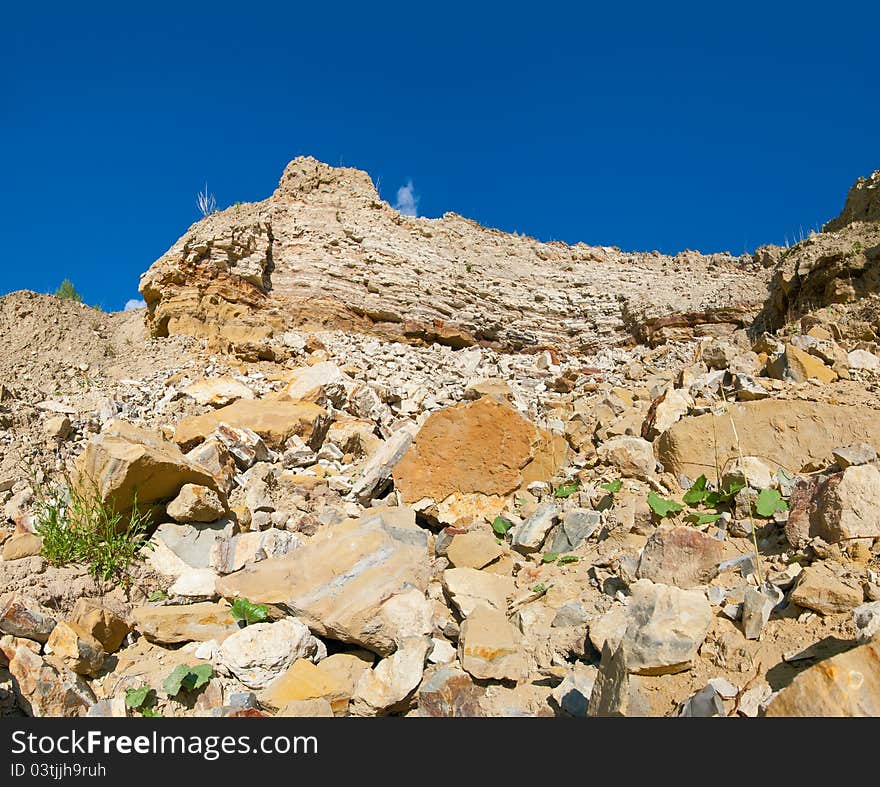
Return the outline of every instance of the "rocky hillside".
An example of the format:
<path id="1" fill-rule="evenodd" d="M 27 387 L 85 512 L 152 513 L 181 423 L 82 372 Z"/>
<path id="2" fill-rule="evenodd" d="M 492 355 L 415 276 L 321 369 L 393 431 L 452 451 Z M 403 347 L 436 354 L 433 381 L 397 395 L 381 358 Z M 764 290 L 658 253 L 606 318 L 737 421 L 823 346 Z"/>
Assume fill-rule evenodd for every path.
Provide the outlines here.
<path id="1" fill-rule="evenodd" d="M 195 224 L 140 280 L 147 310 L 109 315 L 27 291 L 0 297 L 0 465 L 0 713 L 14 715 L 333 716 L 880 715 L 880 462 L 880 220 L 876 174 L 855 184 L 840 218 L 792 248 L 764 247 L 753 256 L 638 254 L 506 235 L 450 214 L 435 220 L 404 217 L 380 200 L 367 174 L 298 158 L 287 167 L 277 191 L 263 203 L 235 206 Z"/>

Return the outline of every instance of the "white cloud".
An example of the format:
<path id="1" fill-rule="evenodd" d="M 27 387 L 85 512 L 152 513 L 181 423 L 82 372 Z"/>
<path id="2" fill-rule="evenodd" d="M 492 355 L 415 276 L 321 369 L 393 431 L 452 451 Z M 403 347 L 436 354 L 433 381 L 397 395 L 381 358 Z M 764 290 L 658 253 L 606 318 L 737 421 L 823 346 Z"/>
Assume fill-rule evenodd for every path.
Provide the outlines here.
<path id="1" fill-rule="evenodd" d="M 145 307 L 146 305 L 145 301 L 140 299 L 129 299 L 126 303 L 124 309 L 126 311 L 134 310 Z"/>
<path id="2" fill-rule="evenodd" d="M 414 188 L 412 180 L 408 180 L 406 184 L 398 189 L 397 194 L 397 200 L 394 207 L 403 215 L 417 217 L 417 209 L 419 198 L 414 192 Z"/>

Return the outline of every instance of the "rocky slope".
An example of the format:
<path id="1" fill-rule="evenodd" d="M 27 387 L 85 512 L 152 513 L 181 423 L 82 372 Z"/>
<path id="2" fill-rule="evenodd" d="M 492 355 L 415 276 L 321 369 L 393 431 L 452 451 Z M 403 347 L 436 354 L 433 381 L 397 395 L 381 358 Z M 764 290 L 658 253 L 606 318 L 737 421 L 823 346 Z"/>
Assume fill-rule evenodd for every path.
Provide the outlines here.
<path id="1" fill-rule="evenodd" d="M 103 314 L 81 305 L 22 291 L 0 298 L 0 504 L 0 713 L 35 715 L 276 715 L 630 715 L 877 715 L 880 613 L 880 390 L 877 174 L 854 185 L 841 218 L 791 249 L 764 247 L 753 257 L 640 254 L 535 241 L 486 229 L 453 214 L 437 220 L 404 218 L 379 200 L 366 174 L 297 158 L 269 201 L 227 209 L 193 226 L 141 279 L 147 312 Z M 45 497 L 53 488 L 94 491 L 108 509 L 149 512 L 148 542 L 125 581 L 94 579 L 83 562 L 60 560 L 47 535 Z M 236 619 L 243 599 L 256 606 L 249 626 Z"/>

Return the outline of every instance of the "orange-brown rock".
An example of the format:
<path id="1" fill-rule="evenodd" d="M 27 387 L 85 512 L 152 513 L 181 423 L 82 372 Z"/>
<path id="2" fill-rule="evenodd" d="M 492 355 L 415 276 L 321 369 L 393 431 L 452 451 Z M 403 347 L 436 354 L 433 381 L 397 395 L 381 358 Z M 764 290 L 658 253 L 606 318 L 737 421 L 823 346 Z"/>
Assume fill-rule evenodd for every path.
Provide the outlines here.
<path id="1" fill-rule="evenodd" d="M 558 438 L 536 427 L 513 408 L 486 396 L 473 402 L 458 404 L 432 414 L 424 423 L 406 454 L 394 468 L 393 475 L 396 487 L 408 504 L 429 497 L 439 504 L 451 495 L 505 496 L 532 480 L 546 480 L 558 470 L 565 458 L 565 438 Z"/>
<path id="2" fill-rule="evenodd" d="M 76 462 L 76 482 L 87 496 L 97 492 L 103 502 L 112 506 L 115 511 L 123 513 L 130 511 L 136 497 L 140 510 L 175 497 L 183 485 L 189 483 L 205 486 L 223 495 L 216 480 L 209 470 L 187 459 L 177 445 L 164 439 L 161 434 L 120 421 L 112 421 L 104 431 L 89 443 Z M 129 521 L 123 516 L 119 527 L 125 527 Z"/>
<path id="3" fill-rule="evenodd" d="M 765 715 L 771 717 L 880 717 L 880 642 L 873 641 L 827 659 L 802 672 L 770 702 Z"/>

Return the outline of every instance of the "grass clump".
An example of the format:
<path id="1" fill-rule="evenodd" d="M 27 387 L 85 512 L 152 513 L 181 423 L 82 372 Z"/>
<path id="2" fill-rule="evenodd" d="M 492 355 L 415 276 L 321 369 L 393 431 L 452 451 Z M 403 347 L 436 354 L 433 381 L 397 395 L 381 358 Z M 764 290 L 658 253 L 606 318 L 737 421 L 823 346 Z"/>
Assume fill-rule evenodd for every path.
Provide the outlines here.
<path id="1" fill-rule="evenodd" d="M 145 546 L 150 520 L 149 513 L 140 511 L 135 494 L 132 511 L 124 514 L 115 510 L 112 505 L 103 501 L 96 484 L 88 484 L 84 487 L 71 483 L 66 477 L 66 486 L 37 487 L 35 508 L 36 532 L 43 540 L 41 554 L 53 565 L 80 563 L 87 566 L 90 573 L 96 581 L 117 581 L 127 585 L 131 583 L 131 567 L 135 561 L 141 559 L 140 550 Z"/>

